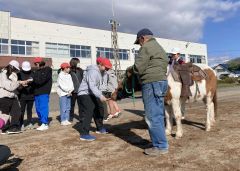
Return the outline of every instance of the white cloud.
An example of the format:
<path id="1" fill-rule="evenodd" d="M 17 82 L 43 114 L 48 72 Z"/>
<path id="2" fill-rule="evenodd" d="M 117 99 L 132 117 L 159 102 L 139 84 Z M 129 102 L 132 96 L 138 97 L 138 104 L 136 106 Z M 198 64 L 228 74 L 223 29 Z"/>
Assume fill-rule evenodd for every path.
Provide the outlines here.
<path id="1" fill-rule="evenodd" d="M 233 59 L 233 57 L 227 56 L 213 56 L 215 57 L 210 57 L 208 58 L 208 62 L 210 66 L 215 66 L 219 64 L 227 63 L 229 60 Z"/>
<path id="2" fill-rule="evenodd" d="M 141 0 L 115 0 L 115 12 L 117 20 L 122 24 L 118 30 L 135 34 L 140 29 L 146 27 L 150 28 L 157 36 L 165 38 L 170 38 L 191 41 L 196 41 L 200 40 L 203 34 L 203 27 L 207 19 L 211 20 L 215 22 L 220 22 L 233 15 L 236 11 L 240 9 L 240 1 L 210 0 L 206 1 L 200 0 L 186 0 L 182 1 L 170 0 L 147 0 L 149 1 Z M 57 22 L 60 22 L 82 26 L 104 29 L 110 29 L 108 22 L 112 15 L 112 0 L 48 0 L 0 0 L 0 10 L 10 10 L 14 16 Z"/>

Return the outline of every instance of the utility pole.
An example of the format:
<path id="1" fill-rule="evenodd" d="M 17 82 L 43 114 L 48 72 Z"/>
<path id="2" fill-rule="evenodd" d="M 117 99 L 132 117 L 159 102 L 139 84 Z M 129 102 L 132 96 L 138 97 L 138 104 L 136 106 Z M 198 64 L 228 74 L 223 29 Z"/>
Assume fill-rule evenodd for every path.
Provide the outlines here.
<path id="1" fill-rule="evenodd" d="M 115 74 L 117 77 L 119 81 L 120 78 L 120 69 L 121 71 L 119 56 L 118 40 L 117 29 L 118 25 L 119 27 L 120 25 L 115 19 L 114 4 L 114 0 L 112 0 L 112 10 L 113 20 L 112 18 L 109 22 L 111 25 L 111 45 L 113 52 L 114 64 L 114 68 Z"/>
<path id="2" fill-rule="evenodd" d="M 119 56 L 118 51 L 119 53 L 118 42 L 117 27 L 118 25 L 119 27 L 119 22 L 118 24 L 116 20 L 110 20 L 111 28 L 111 43 L 112 41 L 111 45 L 113 52 L 114 63 L 114 67 L 115 73 L 118 79 L 120 78 L 120 69 L 121 71 Z"/>

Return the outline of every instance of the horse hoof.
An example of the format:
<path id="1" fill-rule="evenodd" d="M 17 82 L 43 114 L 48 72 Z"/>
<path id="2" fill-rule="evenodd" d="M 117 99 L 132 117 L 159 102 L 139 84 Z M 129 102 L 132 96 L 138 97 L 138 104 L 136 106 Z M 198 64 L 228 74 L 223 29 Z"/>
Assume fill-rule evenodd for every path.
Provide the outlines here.
<path id="1" fill-rule="evenodd" d="M 181 139 L 183 137 L 181 136 L 177 136 L 176 134 L 175 139 Z"/>
<path id="2" fill-rule="evenodd" d="M 171 131 L 169 130 L 165 130 L 165 134 L 168 136 L 169 135 L 171 135 Z"/>
<path id="3" fill-rule="evenodd" d="M 181 133 L 176 133 L 175 139 L 179 139 L 182 138 L 183 134 Z"/>
<path id="4" fill-rule="evenodd" d="M 211 121 L 211 126 L 214 126 L 216 121 L 214 120 Z"/>
<path id="5" fill-rule="evenodd" d="M 205 131 L 209 132 L 210 130 L 210 128 L 206 128 Z"/>

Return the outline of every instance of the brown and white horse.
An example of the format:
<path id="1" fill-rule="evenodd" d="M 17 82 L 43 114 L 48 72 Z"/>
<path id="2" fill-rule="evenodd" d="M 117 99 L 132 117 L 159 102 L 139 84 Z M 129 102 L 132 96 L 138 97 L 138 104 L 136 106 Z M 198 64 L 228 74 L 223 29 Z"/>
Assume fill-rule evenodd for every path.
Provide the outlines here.
<path id="1" fill-rule="evenodd" d="M 214 123 L 215 121 L 215 117 L 217 106 L 217 78 L 215 72 L 209 66 L 201 64 L 197 65 L 206 73 L 207 77 L 204 79 L 200 81 L 195 81 L 193 85 L 190 88 L 191 94 L 194 96 L 190 96 L 189 102 L 193 102 L 197 101 L 202 100 L 206 106 L 207 113 L 206 118 L 205 130 L 210 132 L 211 127 Z M 172 74 L 168 74 L 167 81 L 168 79 L 168 84 L 169 88 L 167 94 L 165 98 L 165 104 L 166 126 L 166 134 L 168 135 L 172 133 L 172 118 L 174 117 L 176 121 L 177 129 L 176 134 L 176 138 L 178 138 L 182 137 L 183 133 L 182 125 L 181 121 L 183 109 L 185 108 L 185 100 L 181 98 L 181 89 L 182 85 L 181 83 L 174 80 Z"/>
<path id="2" fill-rule="evenodd" d="M 205 103 L 207 111 L 206 120 L 205 130 L 210 132 L 211 126 L 215 123 L 215 118 L 217 102 L 216 94 L 217 84 L 217 78 L 215 73 L 210 67 L 206 65 L 201 64 L 197 66 L 199 66 L 206 74 L 208 76 L 200 81 L 195 81 L 193 85 L 189 87 L 193 96 L 188 101 L 190 102 L 202 100 Z M 170 71 L 167 77 L 168 83 L 169 88 L 166 96 L 165 95 L 165 100 L 166 130 L 166 134 L 168 135 L 172 133 L 172 121 L 175 117 L 177 127 L 176 138 L 182 137 L 183 133 L 182 125 L 181 121 L 182 117 L 182 109 L 185 108 L 185 101 L 181 97 L 181 92 L 182 84 L 174 80 L 172 75 Z M 126 87 L 131 90 L 131 88 L 136 91 L 140 90 L 139 87 L 139 79 L 137 79 L 136 75 L 129 70 L 126 70 L 126 77 L 122 87 Z"/>

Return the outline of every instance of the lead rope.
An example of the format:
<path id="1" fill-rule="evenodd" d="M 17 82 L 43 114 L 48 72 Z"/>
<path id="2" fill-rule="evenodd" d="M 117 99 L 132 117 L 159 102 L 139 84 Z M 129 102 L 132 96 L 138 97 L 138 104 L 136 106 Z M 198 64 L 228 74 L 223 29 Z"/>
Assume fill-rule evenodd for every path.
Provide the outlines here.
<path id="1" fill-rule="evenodd" d="M 134 86 L 135 82 L 135 78 L 133 74 L 132 78 L 131 82 L 132 80 L 132 91 L 129 91 L 127 87 L 126 80 L 126 76 L 124 79 L 125 91 L 129 94 L 131 94 L 132 101 L 134 108 L 135 106 L 135 89 L 134 91 L 135 84 Z"/>
<path id="2" fill-rule="evenodd" d="M 194 81 L 196 85 L 196 89 L 194 97 L 194 100 L 196 103 L 197 99 L 197 94 L 201 95 L 200 94 L 200 92 L 199 87 L 197 81 Z"/>

